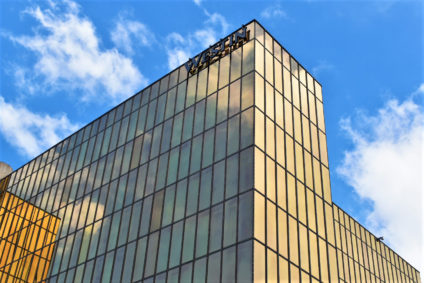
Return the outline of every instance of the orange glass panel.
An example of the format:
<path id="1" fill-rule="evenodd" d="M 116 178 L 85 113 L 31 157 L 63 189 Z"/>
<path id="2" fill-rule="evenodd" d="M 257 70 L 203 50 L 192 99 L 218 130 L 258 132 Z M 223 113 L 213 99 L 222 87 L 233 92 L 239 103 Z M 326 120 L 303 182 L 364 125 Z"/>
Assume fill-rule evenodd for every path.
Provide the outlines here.
<path id="1" fill-rule="evenodd" d="M 3 224 L 1 228 L 3 240 L 0 243 L 0 275 L 6 283 L 11 277 L 17 282 L 37 282 L 45 280 L 53 253 L 54 241 L 59 227 L 60 219 L 54 216 L 27 202 L 23 201 L 9 192 L 1 192 L 1 198 L 11 200 L 7 203 L 3 202 L 1 204 L 3 214 L 0 219 Z M 13 204 L 23 203 L 18 207 L 8 204 Z"/>

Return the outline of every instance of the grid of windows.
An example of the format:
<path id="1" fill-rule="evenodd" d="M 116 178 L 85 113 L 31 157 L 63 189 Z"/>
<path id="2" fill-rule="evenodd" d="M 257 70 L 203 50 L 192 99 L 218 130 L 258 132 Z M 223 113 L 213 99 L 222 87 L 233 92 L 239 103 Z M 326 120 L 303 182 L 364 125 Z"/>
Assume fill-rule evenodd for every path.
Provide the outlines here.
<path id="1" fill-rule="evenodd" d="M 249 40 L 235 49 L 226 51 L 219 59 L 201 68 L 194 74 L 188 74 L 183 65 L 52 148 L 10 175 L 7 191 L 58 220 L 51 241 L 44 241 L 42 247 L 52 251 L 51 263 L 43 276 L 52 282 L 95 281 L 113 282 L 122 281 L 171 282 L 264 281 L 297 281 L 320 282 L 342 280 L 349 282 L 357 281 L 359 274 L 388 282 L 390 278 L 408 278 L 415 282 L 419 281 L 419 273 L 385 246 L 377 249 L 374 236 L 365 231 L 340 237 L 341 230 L 347 235 L 350 230 L 341 220 L 336 206 L 332 204 L 321 87 L 306 70 L 293 59 L 256 21 L 247 24 Z M 385 277 L 362 258 L 358 258 L 343 243 L 353 235 L 374 253 L 387 255 L 375 260 L 385 261 L 394 271 Z M 10 203 L 8 210 L 18 210 L 18 204 Z M 1 217 L 0 226 L 7 222 L 7 217 Z M 0 281 L 6 280 L 0 272 Z M 1 260 L 0 271 L 5 266 Z"/>
<path id="2" fill-rule="evenodd" d="M 28 203 L 5 191 L 0 193 L 0 219 L 5 220 L 0 223 L 0 249 L 2 253 L 0 264 L 0 274 L 1 282 L 32 282 L 45 280 L 50 264 L 54 247 L 53 243 L 60 223 L 59 219 Z"/>
<path id="3" fill-rule="evenodd" d="M 327 261 L 327 253 L 332 254 L 335 250 L 331 194 L 330 190 L 322 98 L 320 85 L 260 26 L 256 24 L 255 37 L 255 117 L 255 145 L 254 160 L 255 164 L 254 223 L 254 272 L 256 280 L 266 279 L 270 281 L 308 281 L 318 282 L 337 278 L 337 265 L 335 261 Z"/>
<path id="4" fill-rule="evenodd" d="M 377 240 L 373 235 L 336 205 L 333 203 L 334 218 L 334 222 L 336 234 L 336 245 L 338 257 L 339 275 L 339 279 L 344 282 L 420 282 L 420 277 L 419 272 L 412 267 L 382 242 Z"/>
<path id="5" fill-rule="evenodd" d="M 53 282 L 89 280 L 111 282 L 147 279 L 162 278 L 205 278 L 209 281 L 236 278 L 236 266 L 250 267 L 251 263 L 252 213 L 238 213 L 252 208 L 253 195 L 247 191 L 253 187 L 253 120 L 254 46 L 252 40 L 189 78 L 183 67 L 173 72 L 56 146 L 12 175 L 10 191 L 62 219 L 55 243 L 56 247 L 48 279 Z M 244 278 L 250 273 L 243 269 L 238 278 Z M 27 177 L 16 177 L 17 173 Z"/>

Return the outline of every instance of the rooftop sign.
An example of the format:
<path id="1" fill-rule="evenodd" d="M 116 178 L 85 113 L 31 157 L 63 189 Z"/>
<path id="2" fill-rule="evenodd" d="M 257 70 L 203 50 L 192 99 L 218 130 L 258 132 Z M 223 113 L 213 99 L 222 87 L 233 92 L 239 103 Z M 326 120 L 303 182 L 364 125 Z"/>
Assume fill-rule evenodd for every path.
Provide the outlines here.
<path id="1" fill-rule="evenodd" d="M 248 33 L 246 29 L 246 26 L 242 26 L 241 30 L 237 31 L 222 39 L 202 52 L 196 56 L 188 60 L 185 64 L 187 71 L 193 74 L 200 68 L 205 65 L 209 63 L 214 61 L 214 58 L 218 58 L 227 51 L 226 50 L 236 49 L 248 40 Z"/>

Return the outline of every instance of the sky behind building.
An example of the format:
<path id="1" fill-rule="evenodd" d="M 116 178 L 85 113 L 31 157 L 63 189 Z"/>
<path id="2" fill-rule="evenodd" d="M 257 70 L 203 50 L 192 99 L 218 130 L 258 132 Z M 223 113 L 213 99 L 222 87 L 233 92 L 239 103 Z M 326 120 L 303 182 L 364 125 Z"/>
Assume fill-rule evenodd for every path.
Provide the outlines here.
<path id="1" fill-rule="evenodd" d="M 384 1 L 232 2 L 197 1 L 191 2 L 140 2 L 134 1 L 101 3 L 96 1 L 84 2 L 42 3 L 1 1 L 0 6 L 0 158 L 16 169 L 109 109 L 167 73 L 224 36 L 254 18 L 261 22 L 299 62 L 322 83 L 333 200 L 377 235 L 383 235 L 389 245 L 414 266 L 422 271 L 423 237 L 423 141 L 424 133 L 423 100 L 424 91 L 423 60 L 423 4 L 419 1 Z"/>

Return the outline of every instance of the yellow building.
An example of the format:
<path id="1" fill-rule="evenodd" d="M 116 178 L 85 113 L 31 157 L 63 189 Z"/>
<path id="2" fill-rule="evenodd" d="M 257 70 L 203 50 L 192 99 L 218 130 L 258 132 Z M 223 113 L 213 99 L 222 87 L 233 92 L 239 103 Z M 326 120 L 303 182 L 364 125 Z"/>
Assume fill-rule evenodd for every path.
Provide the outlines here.
<path id="1" fill-rule="evenodd" d="M 60 220 L 56 217 L 46 212 L 10 193 L 5 191 L 9 178 L 7 177 L 0 182 L 0 249 L 1 253 L 0 260 L 0 282 L 36 282 L 44 280 L 47 275 L 53 253 L 56 234 L 60 224 Z"/>
<path id="2" fill-rule="evenodd" d="M 420 282 L 419 272 L 332 202 L 321 85 L 255 20 L 234 32 L 34 159 L 2 180 L 0 223 L 0 282 L 18 281 L 83 282 L 317 282 Z"/>

